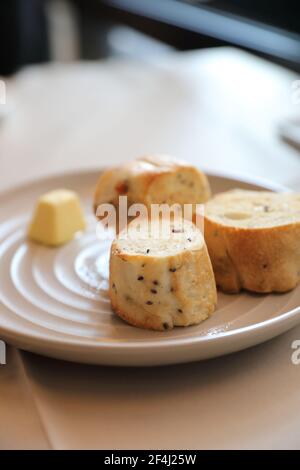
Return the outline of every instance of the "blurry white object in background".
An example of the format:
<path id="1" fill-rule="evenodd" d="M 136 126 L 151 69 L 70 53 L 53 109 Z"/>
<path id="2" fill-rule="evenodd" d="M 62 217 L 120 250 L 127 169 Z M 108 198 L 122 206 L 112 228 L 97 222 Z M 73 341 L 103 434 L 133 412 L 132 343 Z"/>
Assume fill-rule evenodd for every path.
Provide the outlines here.
<path id="1" fill-rule="evenodd" d="M 83 55 L 87 55 L 86 59 L 98 59 L 109 56 L 115 57 L 132 58 L 143 61 L 151 62 L 151 57 L 169 53 L 174 50 L 174 48 L 162 42 L 129 27 L 117 24 L 113 25 L 102 20 L 94 21 L 90 20 L 88 27 L 88 32 L 85 28 L 80 37 L 79 23 L 76 9 L 72 3 L 65 0 L 53 0 L 47 2 L 47 7 L 46 11 L 49 27 L 49 32 L 50 52 L 51 60 L 59 62 L 70 62 L 78 59 Z M 80 46 L 80 41 L 84 42 Z M 81 29 L 83 25 L 81 21 Z"/>
<path id="2" fill-rule="evenodd" d="M 62 0 L 53 0 L 47 2 L 47 17 L 49 24 L 50 55 L 52 60 L 62 62 L 70 62 L 79 59 L 79 53 L 80 49 L 76 13 L 75 8 L 69 2 Z"/>
<path id="3" fill-rule="evenodd" d="M 168 54 L 174 50 L 174 48 L 160 41 L 150 37 L 129 27 L 119 25 L 111 28 L 111 29 L 108 33 L 107 42 L 112 55 L 138 59 L 144 61 L 149 61 L 151 57 L 161 56 L 163 54 Z"/>
<path id="4" fill-rule="evenodd" d="M 119 59 L 68 64 L 50 64 L 25 68 L 9 81 L 7 94 L 13 98 L 17 109 L 1 128 L 0 139 L 1 170 L 7 175 L 2 184 L 25 181 L 53 172 L 58 168 L 62 171 L 75 168 L 88 168 L 118 163 L 147 152 L 163 152 L 182 158 L 207 170 L 264 177 L 295 189 L 299 190 L 300 161 L 298 152 L 279 138 L 277 124 L 296 111 L 290 97 L 291 83 L 297 78 L 296 74 L 233 48 L 218 48 L 186 53 L 173 53 L 157 57 L 155 61 L 147 62 Z M 31 165 L 23 155 L 30 156 Z"/>
<path id="5" fill-rule="evenodd" d="M 2 78 L 0 75 L 0 124 L 3 122 L 4 118 L 5 118 L 11 113 L 14 108 L 13 103 L 11 99 L 11 96 L 8 100 L 7 93 L 6 81 L 3 76 Z"/>

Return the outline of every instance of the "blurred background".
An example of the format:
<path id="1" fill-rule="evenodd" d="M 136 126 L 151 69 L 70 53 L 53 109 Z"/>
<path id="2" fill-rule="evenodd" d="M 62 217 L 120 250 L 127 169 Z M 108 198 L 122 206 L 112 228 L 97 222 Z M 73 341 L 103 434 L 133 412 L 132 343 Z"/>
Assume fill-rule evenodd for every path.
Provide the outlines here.
<path id="1" fill-rule="evenodd" d="M 7 76 L 13 73 L 25 64 L 52 61 L 71 61 L 79 59 L 97 59 L 110 56 L 129 56 L 144 59 L 149 55 L 163 53 L 171 50 L 191 50 L 229 45 L 250 51 L 273 62 L 284 65 L 293 70 L 300 71 L 300 17 L 298 13 L 299 2 L 290 0 L 48 0 L 1 0 L 0 32 L 1 45 L 0 54 L 0 74 Z"/>
<path id="2" fill-rule="evenodd" d="M 263 177 L 295 187 L 300 184 L 300 18 L 296 2 L 287 0 L 2 0 L 0 22 L 0 85 L 6 86 L 6 105 L 0 104 L 0 164 L 8 185 L 15 181 L 37 178 L 46 173 L 117 163 L 147 153 L 167 153 L 190 161 L 208 171 L 218 171 Z"/>

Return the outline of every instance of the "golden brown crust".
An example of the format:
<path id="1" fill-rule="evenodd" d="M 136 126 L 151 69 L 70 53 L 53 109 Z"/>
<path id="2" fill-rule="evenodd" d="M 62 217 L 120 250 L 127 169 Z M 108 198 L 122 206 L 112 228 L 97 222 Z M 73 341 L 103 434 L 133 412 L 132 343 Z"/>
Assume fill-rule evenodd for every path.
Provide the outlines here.
<path id="1" fill-rule="evenodd" d="M 259 293 L 286 292 L 296 287 L 300 280 L 300 223 L 288 223 L 288 217 L 286 225 L 277 225 L 265 227 L 236 227 L 222 224 L 211 215 L 206 213 L 205 220 L 205 238 L 213 266 L 217 285 L 223 291 L 229 293 L 237 293 L 242 289 Z"/>
<path id="2" fill-rule="evenodd" d="M 127 323 L 138 328 L 154 330 L 159 331 L 163 331 L 167 329 L 163 325 L 160 319 L 152 315 L 148 315 L 142 319 L 136 316 L 135 317 L 129 314 L 120 306 L 116 304 L 111 300 L 111 306 L 114 312 L 123 320 Z"/>
<path id="3" fill-rule="evenodd" d="M 128 196 L 128 205 L 136 203 L 143 203 L 149 210 L 152 203 L 160 204 L 165 203 L 171 204 L 176 203 L 183 204 L 188 203 L 199 204 L 208 200 L 210 196 L 210 189 L 208 181 L 204 173 L 192 166 L 186 163 L 167 156 L 144 156 L 139 159 L 123 164 L 118 167 L 107 170 L 101 174 L 96 187 L 94 198 L 94 210 L 96 211 L 98 206 L 103 203 L 112 203 L 117 209 L 120 194 Z"/>

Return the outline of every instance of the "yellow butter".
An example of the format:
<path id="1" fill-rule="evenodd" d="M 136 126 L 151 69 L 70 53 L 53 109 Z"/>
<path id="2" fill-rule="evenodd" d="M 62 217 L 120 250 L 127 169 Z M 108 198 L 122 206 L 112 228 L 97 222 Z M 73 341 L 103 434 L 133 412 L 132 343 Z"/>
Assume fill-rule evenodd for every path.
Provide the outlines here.
<path id="1" fill-rule="evenodd" d="M 78 195 L 73 191 L 63 189 L 59 189 L 47 193 L 39 198 L 28 232 L 28 236 L 32 240 L 46 245 L 57 246 L 67 242 L 73 238 L 75 233 L 84 229 L 86 225 L 83 212 Z"/>

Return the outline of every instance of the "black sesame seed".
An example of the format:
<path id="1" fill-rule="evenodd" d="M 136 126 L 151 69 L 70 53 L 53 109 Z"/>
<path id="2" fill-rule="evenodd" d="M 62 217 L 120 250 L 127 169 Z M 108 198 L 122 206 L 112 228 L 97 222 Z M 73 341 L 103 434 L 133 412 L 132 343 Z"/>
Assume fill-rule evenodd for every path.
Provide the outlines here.
<path id="1" fill-rule="evenodd" d="M 269 206 L 265 205 L 263 209 L 264 209 L 264 212 L 269 212 L 269 208 L 270 210 Z"/>
<path id="2" fill-rule="evenodd" d="M 145 264 L 142 264 L 141 267 L 144 268 L 145 266 Z"/>
<path id="3" fill-rule="evenodd" d="M 150 249 L 147 249 L 146 253 L 148 254 L 150 251 Z"/>
<path id="4" fill-rule="evenodd" d="M 268 264 L 266 262 L 264 265 L 263 263 L 263 267 L 265 270 L 268 266 Z"/>
<path id="5" fill-rule="evenodd" d="M 183 313 L 182 309 L 178 309 L 179 314 L 180 313 Z"/>
<path id="6" fill-rule="evenodd" d="M 137 280 L 139 281 L 143 281 L 144 279 L 144 277 L 142 276 L 138 276 Z"/>
<path id="7" fill-rule="evenodd" d="M 192 241 L 191 238 L 186 239 L 190 242 Z"/>
<path id="8" fill-rule="evenodd" d="M 151 293 L 156 294 L 157 294 L 157 290 L 153 289 L 151 289 Z"/>
<path id="9" fill-rule="evenodd" d="M 170 325 L 169 324 L 165 322 L 164 324 L 163 322 L 163 328 L 166 330 L 170 328 Z"/>
<path id="10" fill-rule="evenodd" d="M 170 268 L 169 271 L 172 272 L 176 272 L 176 268 Z"/>
<path id="11" fill-rule="evenodd" d="M 153 305 L 153 302 L 151 301 L 147 301 L 146 304 L 149 305 Z"/>
<path id="12" fill-rule="evenodd" d="M 174 288 L 172 286 L 170 289 L 170 292 L 173 292 L 174 290 Z"/>
<path id="13" fill-rule="evenodd" d="M 156 279 L 155 281 L 154 279 L 153 284 L 157 286 L 158 284 L 159 286 L 159 283 Z"/>
<path id="14" fill-rule="evenodd" d="M 177 229 L 173 228 L 172 231 L 172 233 L 182 233 L 185 232 L 181 229 Z"/>

